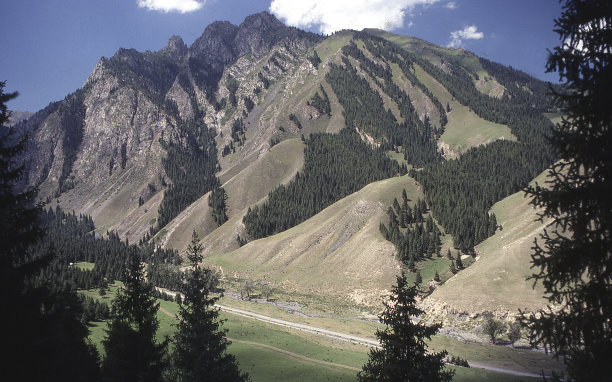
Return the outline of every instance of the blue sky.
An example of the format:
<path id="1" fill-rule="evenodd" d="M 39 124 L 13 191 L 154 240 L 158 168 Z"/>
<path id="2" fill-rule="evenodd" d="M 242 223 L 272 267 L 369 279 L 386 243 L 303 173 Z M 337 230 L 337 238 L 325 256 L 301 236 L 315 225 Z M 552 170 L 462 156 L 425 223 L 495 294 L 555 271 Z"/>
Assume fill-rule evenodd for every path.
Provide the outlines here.
<path id="1" fill-rule="evenodd" d="M 215 20 L 228 20 L 237 25 L 248 15 L 266 10 L 271 11 L 285 23 L 318 33 L 324 33 L 343 28 L 379 27 L 400 34 L 415 36 L 443 46 L 463 47 L 483 57 L 517 68 L 542 79 L 556 82 L 557 74 L 545 74 L 547 51 L 558 44 L 558 37 L 552 30 L 561 10 L 556 0 L 286 0 L 3 0 L 0 6 L 0 27 L 0 80 L 7 81 L 6 91 L 19 91 L 20 96 L 8 104 L 10 109 L 36 111 L 53 101 L 59 100 L 82 85 L 102 56 L 111 57 L 120 47 L 155 51 L 164 47 L 169 37 L 178 33 L 189 46 L 201 34 L 206 26 Z"/>

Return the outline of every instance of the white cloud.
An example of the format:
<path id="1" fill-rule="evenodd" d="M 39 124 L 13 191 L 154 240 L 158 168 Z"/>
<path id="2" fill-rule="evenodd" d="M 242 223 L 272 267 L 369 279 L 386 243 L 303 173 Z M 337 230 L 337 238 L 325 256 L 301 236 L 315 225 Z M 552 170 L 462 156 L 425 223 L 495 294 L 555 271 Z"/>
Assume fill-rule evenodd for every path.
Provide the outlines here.
<path id="1" fill-rule="evenodd" d="M 463 40 L 470 39 L 474 39 L 478 40 L 484 37 L 483 33 L 477 31 L 477 27 L 475 25 L 471 25 L 466 27 L 462 30 L 453 31 L 450 35 L 451 40 L 448 45 L 448 46 L 453 48 L 457 48 L 462 46 Z"/>
<path id="2" fill-rule="evenodd" d="M 450 2 L 448 2 L 445 6 L 446 8 L 451 9 L 456 9 L 458 6 L 456 2 L 452 1 Z"/>
<path id="3" fill-rule="evenodd" d="M 396 29 L 404 26 L 404 18 L 417 6 L 433 4 L 439 0 L 272 0 L 269 10 L 288 25 L 304 28 L 318 28 L 320 32 L 327 34 L 343 29 L 349 29 L 360 30 L 364 28 L 378 28 L 388 30 Z"/>
<path id="4" fill-rule="evenodd" d="M 175 11 L 175 12 L 184 13 L 192 12 L 198 10 L 202 8 L 206 0 L 138 0 L 138 6 L 142 8 L 146 8 L 150 10 L 161 11 L 167 13 Z"/>

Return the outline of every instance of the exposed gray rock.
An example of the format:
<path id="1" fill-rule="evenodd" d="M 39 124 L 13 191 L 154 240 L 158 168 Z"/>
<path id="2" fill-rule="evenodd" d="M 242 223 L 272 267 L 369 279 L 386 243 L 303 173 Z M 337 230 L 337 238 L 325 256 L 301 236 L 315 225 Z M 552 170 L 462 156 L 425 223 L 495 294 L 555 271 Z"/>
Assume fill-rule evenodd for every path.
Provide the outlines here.
<path id="1" fill-rule="evenodd" d="M 178 61 L 184 59 L 188 52 L 188 48 L 180 36 L 174 34 L 169 40 L 167 47 L 161 50 L 160 53 L 169 55 L 172 58 Z"/>
<path id="2" fill-rule="evenodd" d="M 83 111 L 69 128 L 65 122 L 71 96 L 41 111 L 22 124 L 22 129 L 31 133 L 32 139 L 23 157 L 28 166 L 27 185 L 39 187 L 39 198 L 54 205 L 59 203 L 65 209 L 92 215 L 98 228 L 115 229 L 122 235 L 127 235 L 121 223 L 128 216 L 133 221 L 138 220 L 139 199 L 151 199 L 163 190 L 161 179 L 167 179 L 161 161 L 165 154 L 161 141 L 174 142 L 182 140 L 177 128 L 180 124 L 197 119 L 220 132 L 228 128 L 233 119 L 221 119 L 227 110 L 217 110 L 215 105 L 228 91 L 219 82 L 228 68 L 244 57 L 233 71 L 241 83 L 237 96 L 239 103 L 233 113 L 237 118 L 245 112 L 244 97 L 249 97 L 257 104 L 260 99 L 253 94 L 258 84 L 256 66 L 268 59 L 274 46 L 280 46 L 288 57 L 292 54 L 283 47 L 298 46 L 305 49 L 322 37 L 285 26 L 273 16 L 266 12 L 248 17 L 239 27 L 227 22 L 215 22 L 208 26 L 200 37 L 188 48 L 180 36 L 171 36 L 166 47 L 157 52 L 139 52 L 134 49 L 120 49 L 110 58 L 102 57 L 78 94 L 76 105 Z M 268 139 L 257 138 L 258 148 L 248 150 L 249 154 L 261 152 Z M 285 73 L 276 67 L 268 75 L 271 80 L 281 78 Z M 157 209 L 161 197 L 155 197 L 156 204 L 144 207 Z M 293 62 L 283 62 L 284 69 L 292 68 Z M 69 185 L 60 189 L 60 180 Z M 248 120 L 257 121 L 258 114 Z M 149 185 L 156 185 L 153 193 Z M 130 226 L 132 231 L 138 227 Z"/>
<path id="3" fill-rule="evenodd" d="M 35 113 L 27 111 L 23 111 L 11 110 L 10 113 L 10 117 L 8 122 L 8 126 L 12 126 L 26 120 L 31 117 Z"/>
<path id="4" fill-rule="evenodd" d="M 221 69 L 218 64 L 227 64 L 235 60 L 238 54 L 235 50 L 234 43 L 238 27 L 226 21 L 217 21 L 207 26 L 200 38 L 196 39 L 189 49 L 189 53 L 190 57 L 200 58 L 217 69 Z"/>

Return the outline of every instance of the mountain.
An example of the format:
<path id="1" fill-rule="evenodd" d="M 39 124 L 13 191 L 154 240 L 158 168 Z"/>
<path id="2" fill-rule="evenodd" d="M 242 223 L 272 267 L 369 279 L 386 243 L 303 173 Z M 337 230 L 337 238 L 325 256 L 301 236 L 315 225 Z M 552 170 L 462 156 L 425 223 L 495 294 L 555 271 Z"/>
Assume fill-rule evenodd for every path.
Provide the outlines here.
<path id="1" fill-rule="evenodd" d="M 547 97 L 549 85 L 511 68 L 478 57 L 469 51 L 439 47 L 425 41 L 378 30 L 344 31 L 325 37 L 286 26 L 267 12 L 249 16 L 239 25 L 215 21 L 188 47 L 179 36 L 172 36 L 166 47 L 156 52 L 119 49 L 112 58 L 101 58 L 82 88 L 43 109 L 19 125 L 33 137 L 23 158 L 27 165 L 26 185 L 38 187 L 40 200 L 51 206 L 92 216 L 98 236 L 112 231 L 131 242 L 147 242 L 184 251 L 194 229 L 202 239 L 207 263 L 220 269 L 229 284 L 245 279 L 274 281 L 280 293 L 325 301 L 322 308 L 336 304 L 374 311 L 402 266 L 418 271 L 431 288 L 431 311 L 468 312 L 463 297 L 472 273 L 501 272 L 499 248 L 515 244 L 516 238 L 504 234 L 508 226 L 522 233 L 523 220 L 535 216 L 532 207 L 514 195 L 555 160 L 545 138 L 555 111 Z M 522 246 L 510 260 L 522 266 L 505 268 L 513 277 L 501 278 L 526 291 L 531 284 L 523 281 L 530 253 Z M 451 261 L 443 256 L 449 249 L 471 266 L 455 275 L 449 269 Z M 517 303 L 483 304 L 475 312 L 516 310 Z M 494 203 L 509 199 L 517 220 L 496 211 Z M 521 240 L 531 241 L 542 224 L 525 230 Z M 543 305 L 537 292 L 527 304 L 530 309 Z M 471 301 L 489 292 L 484 287 L 469 294 Z M 441 277 L 442 287 L 431 281 L 436 273 Z"/>
<path id="2" fill-rule="evenodd" d="M 25 111 L 19 111 L 13 110 L 9 112 L 11 113 L 11 115 L 10 119 L 9 126 L 12 126 L 31 117 L 34 113 L 33 112 Z"/>

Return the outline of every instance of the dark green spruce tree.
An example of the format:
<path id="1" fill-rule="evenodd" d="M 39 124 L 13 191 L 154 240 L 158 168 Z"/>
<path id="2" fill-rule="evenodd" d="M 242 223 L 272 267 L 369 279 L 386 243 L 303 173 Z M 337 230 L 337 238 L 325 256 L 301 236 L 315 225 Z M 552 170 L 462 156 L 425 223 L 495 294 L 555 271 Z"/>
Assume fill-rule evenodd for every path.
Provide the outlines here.
<path id="1" fill-rule="evenodd" d="M 226 331 L 220 328 L 221 322 L 218 318 L 218 312 L 214 305 L 217 298 L 209 296 L 216 283 L 216 277 L 211 270 L 200 266 L 202 259 L 202 248 L 197 234 L 194 230 L 186 255 L 191 263 L 191 269 L 187 271 L 181 292 L 183 297 L 179 309 L 179 321 L 174 338 L 173 368 L 176 381 L 202 382 L 249 381 L 248 374 L 241 374 L 234 356 L 226 351 L 230 343 L 225 337 Z"/>
<path id="2" fill-rule="evenodd" d="M 612 269 L 612 135 L 612 67 L 612 2 L 604 0 L 567 0 L 563 6 L 560 18 L 556 20 L 556 30 L 562 43 L 549 56 L 547 70 L 558 72 L 566 88 L 555 96 L 564 112 L 563 120 L 553 131 L 551 139 L 561 158 L 550 170 L 548 185 L 529 188 L 527 192 L 533 196 L 533 204 L 543 209 L 542 219 L 552 219 L 552 223 L 533 248 L 532 263 L 537 273 L 532 277 L 544 286 L 549 302 L 557 308 L 543 310 L 536 315 L 525 315 L 522 320 L 530 330 L 530 341 L 544 346 L 567 363 L 565 381 L 612 381 Z"/>
<path id="3" fill-rule="evenodd" d="M 20 192 L 16 190 L 16 185 L 23 175 L 24 167 L 17 164 L 17 158 L 27 144 L 27 137 L 18 137 L 14 130 L 5 126 L 10 115 L 5 104 L 18 93 L 4 94 L 5 82 L 0 82 L 0 297 L 6 308 L 0 316 L 0 326 L 4 332 L 2 341 L 5 351 L 0 359 L 3 378 L 7 380 L 32 381 L 48 380 L 93 381 L 98 379 L 98 355 L 93 346 L 86 341 L 88 330 L 77 317 L 83 310 L 74 290 L 53 287 L 40 275 L 48 266 L 54 255 L 52 249 L 48 248 L 35 254 L 31 245 L 40 243 L 45 233 L 41 223 L 41 209 L 35 205 L 35 188 Z"/>
<path id="4" fill-rule="evenodd" d="M 358 381 L 363 382 L 385 381 L 392 382 L 424 382 L 451 381 L 454 375 L 454 370 L 444 370 L 444 364 L 443 360 L 446 355 L 446 351 L 439 353 L 428 353 L 425 341 L 435 335 L 441 326 L 440 324 L 429 326 L 413 322 L 412 319 L 421 315 L 423 311 L 417 308 L 415 299 L 418 292 L 418 285 L 408 286 L 406 276 L 403 272 L 402 275 L 397 277 L 397 285 L 393 286 L 390 301 L 384 303 L 385 308 L 379 318 L 388 327 L 384 330 L 378 330 L 376 335 L 381 344 L 381 349 L 370 349 L 369 360 L 358 374 Z"/>
<path id="5" fill-rule="evenodd" d="M 144 277 L 144 266 L 137 251 L 132 248 L 128 254 L 124 288 L 119 290 L 112 304 L 111 317 L 105 338 L 102 342 L 106 355 L 103 362 L 102 370 L 105 381 L 140 381 L 145 382 L 160 381 L 167 365 L 167 339 L 159 343 L 156 339 L 156 335 L 159 325 L 156 315 L 160 305 L 153 296 L 154 288 L 151 284 L 147 283 Z"/>

